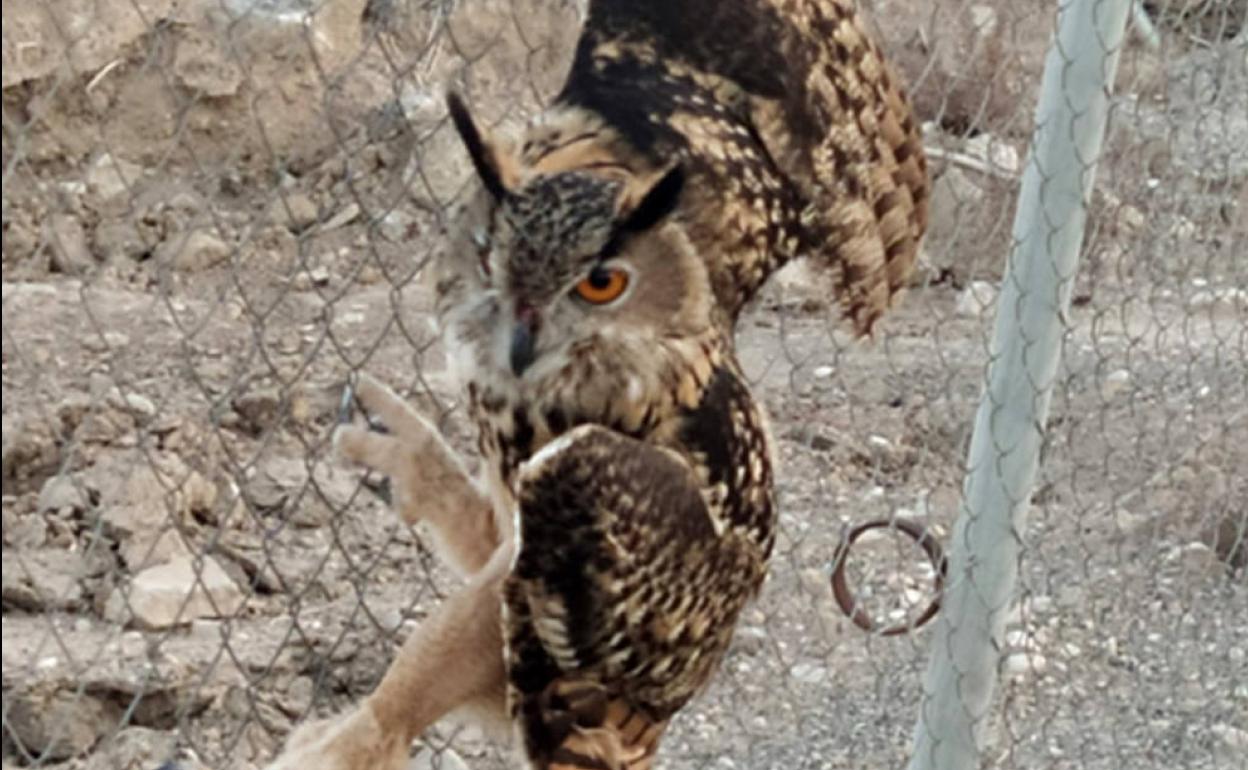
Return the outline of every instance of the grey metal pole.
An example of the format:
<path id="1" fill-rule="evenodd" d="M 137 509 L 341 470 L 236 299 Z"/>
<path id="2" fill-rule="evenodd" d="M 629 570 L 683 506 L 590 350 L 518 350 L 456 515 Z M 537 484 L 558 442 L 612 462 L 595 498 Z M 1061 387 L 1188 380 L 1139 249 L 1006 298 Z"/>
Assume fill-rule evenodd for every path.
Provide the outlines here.
<path id="1" fill-rule="evenodd" d="M 1149 15 L 1143 4 L 1143 0 L 1134 0 L 1132 4 L 1132 17 L 1135 31 L 1150 49 L 1156 50 L 1161 47 L 1162 39 L 1159 31 Z"/>
<path id="2" fill-rule="evenodd" d="M 1057 32 L 1046 59 L 1031 150 L 1025 170 L 1013 230 L 1014 241 L 999 298 L 985 387 L 975 421 L 961 508 L 951 537 L 948 585 L 937 622 L 918 720 L 909 770 L 970 770 L 977 767 L 995 690 L 1005 615 L 1016 594 L 1016 581 L 1026 515 L 1059 357 L 1064 323 L 1084 231 L 1087 200 L 1104 137 L 1110 92 L 1133 0 L 1065 0 L 1059 4 Z"/>

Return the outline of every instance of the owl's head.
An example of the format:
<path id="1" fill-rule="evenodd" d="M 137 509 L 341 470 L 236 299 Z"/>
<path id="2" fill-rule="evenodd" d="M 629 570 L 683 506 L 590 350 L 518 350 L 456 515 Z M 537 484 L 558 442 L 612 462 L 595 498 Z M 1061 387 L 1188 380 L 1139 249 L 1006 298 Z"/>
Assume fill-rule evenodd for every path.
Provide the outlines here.
<path id="1" fill-rule="evenodd" d="M 476 291 L 476 348 L 487 349 L 517 378 L 567 361 L 568 354 L 591 343 L 601 348 L 642 346 L 704 333 L 711 324 L 711 296 L 705 267 L 676 219 L 686 177 L 678 164 L 655 170 L 635 170 L 623 162 L 604 162 L 601 153 L 567 152 L 562 163 L 530 163 L 478 129 L 461 100 L 449 97 L 450 113 L 478 175 L 482 192 L 466 214 L 461 237 L 453 247 L 454 273 Z M 588 135 L 570 136 L 570 143 L 593 141 Z"/>

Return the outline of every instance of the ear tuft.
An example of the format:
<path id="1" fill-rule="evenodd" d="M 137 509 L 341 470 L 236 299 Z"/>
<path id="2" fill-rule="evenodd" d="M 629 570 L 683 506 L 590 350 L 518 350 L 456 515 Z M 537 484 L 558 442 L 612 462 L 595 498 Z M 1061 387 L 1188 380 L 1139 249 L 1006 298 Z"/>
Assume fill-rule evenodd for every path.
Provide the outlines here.
<path id="1" fill-rule="evenodd" d="M 650 229 L 672 213 L 678 205 L 685 181 L 685 174 L 681 165 L 677 164 L 671 168 L 653 185 L 647 190 L 639 203 L 627 216 L 622 229 L 628 232 L 640 232 Z"/>
<path id="2" fill-rule="evenodd" d="M 508 193 L 504 169 L 495 149 L 485 139 L 477 128 L 462 97 L 454 90 L 447 94 L 447 103 L 451 119 L 467 150 L 477 173 L 485 189 L 497 200 L 501 200 Z"/>

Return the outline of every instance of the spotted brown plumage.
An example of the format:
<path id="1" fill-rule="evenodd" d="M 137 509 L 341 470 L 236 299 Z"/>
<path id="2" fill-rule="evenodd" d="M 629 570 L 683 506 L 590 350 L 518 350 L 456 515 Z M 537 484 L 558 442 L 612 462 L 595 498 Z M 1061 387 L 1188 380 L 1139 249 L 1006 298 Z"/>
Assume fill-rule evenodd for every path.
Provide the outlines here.
<path id="1" fill-rule="evenodd" d="M 742 308 L 772 273 L 790 259 L 807 255 L 837 272 L 844 309 L 858 331 L 867 332 L 904 287 L 926 224 L 927 181 L 921 139 L 901 89 L 848 1 L 742 0 L 735 2 L 609 2 L 593 2 L 569 77 L 555 104 L 534 122 L 515 145 L 480 139 L 461 105 L 454 108 L 479 172 L 503 182 L 492 193 L 485 229 L 508 256 L 500 268 L 514 291 L 531 296 L 543 282 L 559 287 L 593 261 L 568 259 L 570 252 L 608 258 L 617 244 L 612 215 L 626 211 L 674 166 L 688 176 L 672 220 L 706 269 L 712 342 L 674 361 L 655 350 L 618 350 L 591 335 L 566 349 L 562 368 L 527 396 L 486 376 L 472 380 L 471 407 L 501 488 L 518 497 L 518 562 L 506 588 L 512 709 L 536 767 L 552 762 L 562 741 L 602 733 L 603 704 L 619 703 L 660 727 L 710 675 L 712 664 L 689 676 L 673 661 L 667 691 L 607 665 L 613 639 L 638 660 L 677 661 L 609 612 L 623 601 L 608 590 L 591 602 L 572 588 L 596 583 L 581 569 L 613 521 L 635 524 L 634 544 L 641 548 L 600 565 L 616 581 L 639 563 L 669 568 L 645 573 L 649 601 L 658 605 L 695 593 L 723 606 L 710 624 L 729 634 L 737 612 L 761 580 L 772 537 L 771 469 L 759 420 L 744 418 L 733 404 L 751 404 L 750 394 L 733 371 L 731 330 Z M 521 464 L 555 435 L 583 423 L 602 425 L 619 435 L 675 452 L 722 537 L 744 537 L 754 544 L 756 568 L 744 570 L 750 591 L 726 590 L 710 550 L 678 565 L 646 556 L 644 545 L 671 541 L 654 522 L 655 498 L 632 490 L 624 507 L 603 502 L 619 491 L 582 480 L 575 503 L 549 483 L 526 487 Z M 664 457 L 620 442 L 615 459 L 577 441 L 556 459 L 565 477 L 592 466 L 605 472 L 628 457 L 638 486 L 658 472 L 638 465 L 632 452 L 658 462 Z M 647 385 L 642 403 L 623 406 L 610 397 L 627 389 L 629 367 L 675 372 Z M 566 705 L 551 711 L 550 688 L 596 692 L 585 715 Z M 728 639 L 724 636 L 685 640 L 685 654 L 716 661 Z M 569 525 L 560 514 L 572 511 L 600 516 L 599 528 Z M 716 353 L 699 377 L 681 377 L 707 349 Z M 443 293 L 447 306 L 462 307 L 462 286 Z M 604 737 L 594 756 L 627 750 Z M 671 502 L 667 516 L 700 515 Z M 564 637 L 549 629 L 567 627 L 593 634 Z M 530 590 L 545 598 L 535 603 L 525 598 Z M 687 303 L 707 300 L 693 291 Z"/>
<path id="2" fill-rule="evenodd" d="M 761 587 L 773 541 L 775 514 L 769 445 L 763 418 L 736 365 L 726 313 L 713 288 L 711 266 L 683 226 L 689 179 L 682 161 L 628 176 L 597 166 L 536 172 L 506 157 L 502 143 L 479 134 L 462 104 L 452 100 L 452 110 L 484 180 L 482 196 L 463 213 L 459 242 L 438 265 L 439 315 L 467 388 L 498 511 L 511 515 L 513 562 L 500 586 L 508 710 L 531 766 L 540 770 L 649 767 L 666 724 L 710 679 L 731 638 L 738 614 Z M 605 306 L 583 302 L 570 288 L 598 270 L 627 273 L 629 290 Z"/>
<path id="3" fill-rule="evenodd" d="M 791 258 L 807 255 L 839 273 L 843 305 L 858 331 L 868 331 L 906 284 L 926 224 L 928 185 L 921 135 L 899 81 L 860 21 L 852 0 L 751 0 L 688 2 L 607 0 L 593 2 L 567 83 L 544 122 L 567 125 L 542 141 L 528 138 L 535 159 L 551 155 L 566 137 L 593 135 L 620 163 L 661 164 L 678 157 L 690 168 L 693 190 L 684 211 L 694 241 L 717 246 L 709 253 L 717 296 L 732 319 L 773 271 Z"/>
<path id="4" fill-rule="evenodd" d="M 391 433 L 344 425 L 335 438 L 343 456 L 389 475 L 400 515 L 432 526 L 440 553 L 466 576 L 466 584 L 418 627 L 373 694 L 345 718 L 296 741 L 274 770 L 302 770 L 308 760 L 327 770 L 398 770 L 410 739 L 450 710 L 469 704 L 511 726 L 528 766 L 537 770 L 649 770 L 670 719 L 712 680 L 742 610 L 762 586 L 775 534 L 773 471 L 765 420 L 735 360 L 733 330 L 740 312 L 771 274 L 790 259 L 804 256 L 837 273 L 845 312 L 858 332 L 867 333 L 905 285 L 926 220 L 927 183 L 919 134 L 899 85 L 846 0 L 593 0 L 570 73 L 558 98 L 515 139 L 483 132 L 460 97 L 449 99 L 450 114 L 476 171 L 480 189 L 462 208 L 435 267 L 437 312 L 452 370 L 463 385 L 483 462 L 476 482 L 432 426 L 367 377 L 356 386 L 359 400 Z"/>
<path id="5" fill-rule="evenodd" d="M 542 769 L 558 759 L 560 750 L 601 730 L 596 753 L 609 756 L 616 743 L 621 757 L 634 750 L 638 758 L 650 755 L 656 746 L 636 746 L 638 736 L 618 734 L 606 721 L 612 703 L 653 735 L 708 682 L 729 641 L 739 608 L 753 596 L 764 575 L 771 538 L 757 536 L 760 523 L 769 533 L 773 512 L 765 474 L 728 484 L 723 495 L 706 496 L 688 461 L 649 444 L 597 426 L 583 426 L 568 434 L 569 442 L 525 467 L 519 485 L 519 554 L 505 589 L 509 679 L 514 690 L 514 707 L 530 761 Z M 562 693 L 583 693 L 579 700 Z"/>

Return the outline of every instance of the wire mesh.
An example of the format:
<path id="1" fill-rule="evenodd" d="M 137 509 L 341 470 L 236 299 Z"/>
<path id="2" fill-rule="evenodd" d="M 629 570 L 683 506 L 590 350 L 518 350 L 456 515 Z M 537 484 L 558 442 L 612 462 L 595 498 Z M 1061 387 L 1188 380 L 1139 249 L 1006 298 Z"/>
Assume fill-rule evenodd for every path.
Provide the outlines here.
<path id="1" fill-rule="evenodd" d="M 263 767 L 295 725 L 354 704 L 376 684 L 399 644 L 457 583 L 424 542 L 329 452 L 345 379 L 363 370 L 401 391 L 470 457 L 474 441 L 432 325 L 425 266 L 470 174 L 441 97 L 449 83 L 465 90 L 480 121 L 513 132 L 556 94 L 574 47 L 585 3 L 544 0 L 14 0 L 3 5 L 3 760 L 5 767 L 154 768 L 168 760 L 214 768 Z M 1027 527 L 1019 533 L 1019 591 L 1008 611 L 983 764 L 1003 768 L 1242 768 L 1248 745 L 1248 262 L 1248 4 L 1241 0 L 1147 0 L 1138 4 L 1120 56 L 1105 144 L 1096 176 L 1063 344 Z M 775 432 L 782 525 L 770 577 L 710 689 L 678 717 L 661 750 L 663 768 L 900 768 L 908 759 L 933 627 L 890 638 L 861 632 L 834 604 L 828 574 L 845 531 L 872 518 L 906 518 L 946 538 L 959 508 L 971 426 L 989 358 L 990 331 L 1057 3 L 1046 0 L 862 0 L 883 46 L 908 81 L 933 166 L 932 223 L 910 293 L 868 343 L 850 339 L 822 275 L 799 263 L 782 270 L 738 327 L 738 354 Z M 867 611 L 889 625 L 914 617 L 929 601 L 934 569 L 909 538 L 872 531 L 846 555 L 848 580 Z M 509 760 L 477 726 L 445 723 L 420 739 L 412 767 L 506 767 Z"/>

